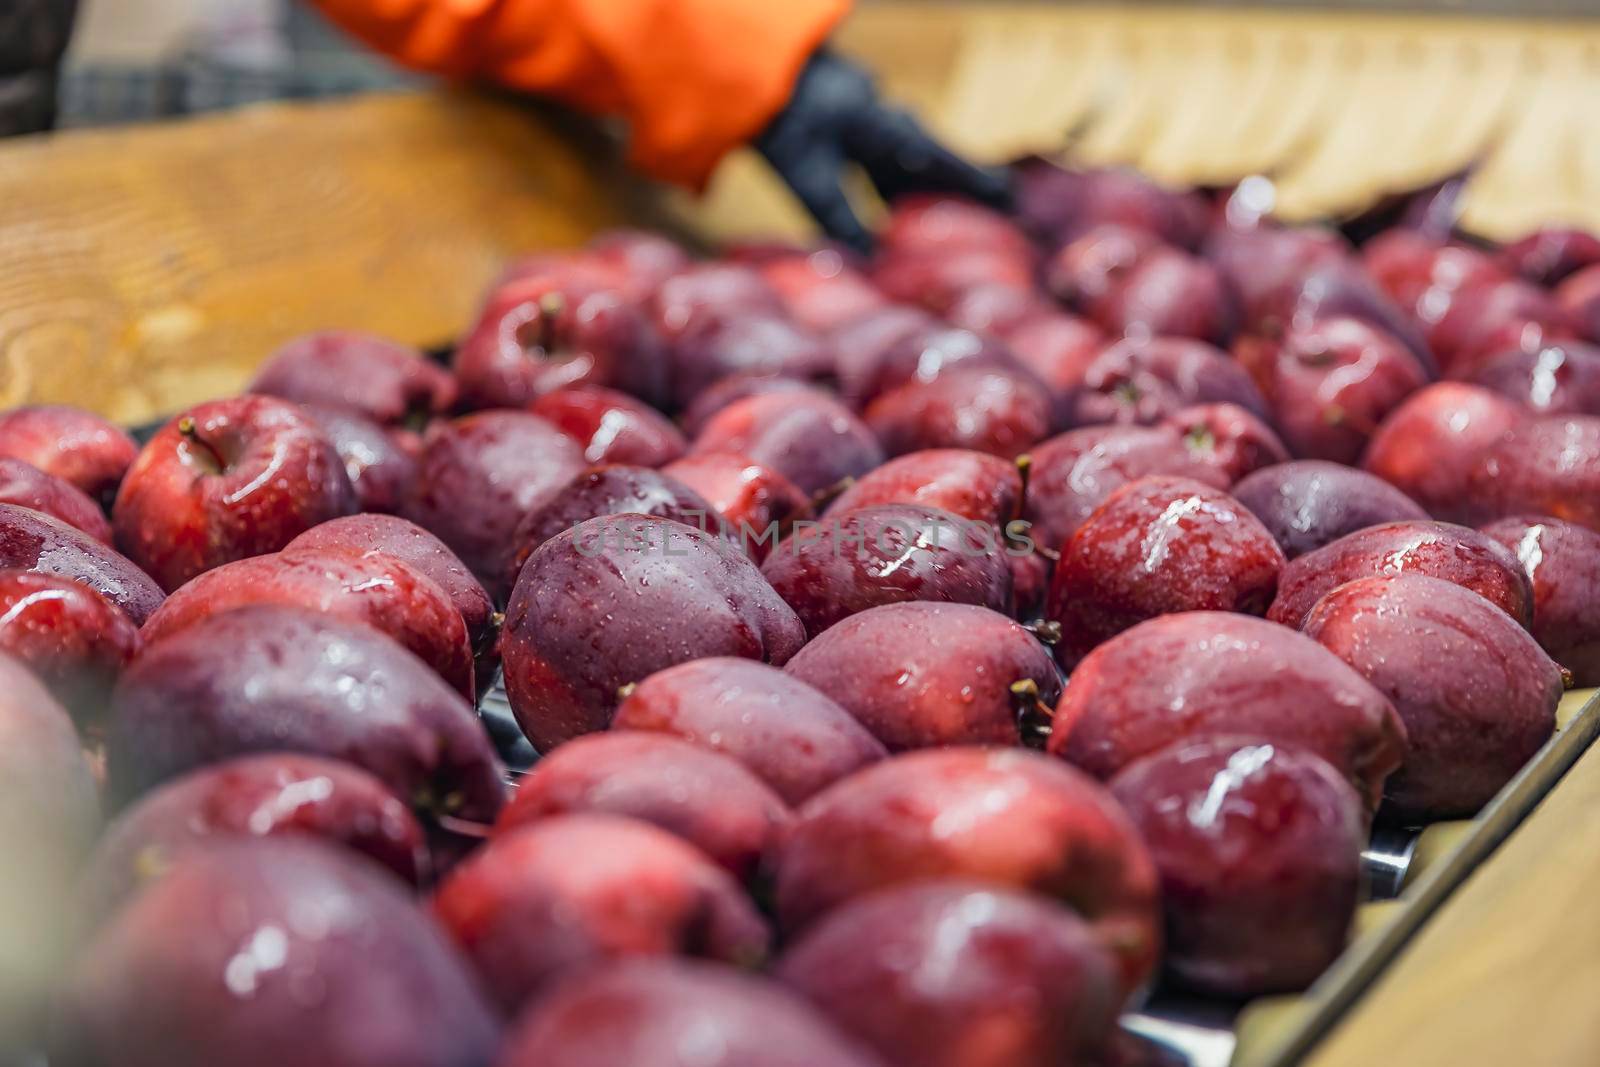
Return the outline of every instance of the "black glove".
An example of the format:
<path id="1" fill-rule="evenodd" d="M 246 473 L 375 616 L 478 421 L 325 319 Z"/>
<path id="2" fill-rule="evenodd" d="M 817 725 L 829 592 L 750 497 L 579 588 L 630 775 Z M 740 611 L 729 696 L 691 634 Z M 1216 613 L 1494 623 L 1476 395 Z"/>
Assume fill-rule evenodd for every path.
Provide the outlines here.
<path id="1" fill-rule="evenodd" d="M 957 193 L 1004 210 L 1012 204 L 1009 180 L 1003 172 L 975 167 L 938 143 L 907 112 L 888 106 L 880 99 L 872 79 L 862 68 L 824 49 L 815 54 L 801 73 L 789 103 L 753 143 L 829 235 L 863 253 L 870 251 L 873 238 L 856 217 L 843 192 L 842 179 L 847 163 L 860 164 L 886 201 L 916 191 Z"/>
<path id="2" fill-rule="evenodd" d="M 0 0 L 0 136 L 48 129 L 54 121 L 59 62 L 69 40 L 78 0 Z"/>

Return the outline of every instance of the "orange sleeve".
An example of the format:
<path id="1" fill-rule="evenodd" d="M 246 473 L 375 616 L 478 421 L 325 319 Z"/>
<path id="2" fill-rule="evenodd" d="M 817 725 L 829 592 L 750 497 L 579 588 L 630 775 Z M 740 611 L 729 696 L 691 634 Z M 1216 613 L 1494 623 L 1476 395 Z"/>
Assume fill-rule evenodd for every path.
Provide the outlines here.
<path id="1" fill-rule="evenodd" d="M 589 113 L 619 116 L 629 123 L 633 164 L 655 176 L 694 186 L 702 185 L 724 153 L 755 136 L 786 102 L 802 65 L 848 10 L 851 0 L 314 0 L 334 23 L 408 67 L 453 77 L 488 80 L 513 89 L 552 96 Z"/>

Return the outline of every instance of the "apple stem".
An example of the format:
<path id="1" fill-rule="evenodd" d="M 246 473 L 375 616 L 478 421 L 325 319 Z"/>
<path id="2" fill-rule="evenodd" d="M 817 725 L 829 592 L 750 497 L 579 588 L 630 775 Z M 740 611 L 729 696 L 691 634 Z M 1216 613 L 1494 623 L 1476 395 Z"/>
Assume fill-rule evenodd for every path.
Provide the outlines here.
<path id="1" fill-rule="evenodd" d="M 616 694 L 619 701 L 628 700 L 638 688 L 638 683 L 630 682 L 619 687 Z"/>
<path id="2" fill-rule="evenodd" d="M 1575 677 L 1572 671 L 1562 665 L 1558 667 L 1561 674 L 1564 691 L 1573 689 L 1575 684 Z"/>
<path id="3" fill-rule="evenodd" d="M 194 448 L 200 452 L 214 465 L 216 472 L 220 473 L 227 470 L 227 464 L 219 453 L 207 442 L 199 436 L 197 423 L 192 416 L 184 415 L 178 421 L 176 427 L 179 434 Z"/>
<path id="4" fill-rule="evenodd" d="M 538 302 L 541 314 L 538 347 L 548 353 L 554 346 L 556 338 L 556 320 L 564 312 L 566 305 L 565 297 L 559 292 L 551 292 L 543 295 Z"/>
<path id="5" fill-rule="evenodd" d="M 1013 704 L 1018 716 L 1018 724 L 1024 742 L 1038 748 L 1051 734 L 1055 710 L 1042 700 L 1037 682 L 1030 678 L 1025 678 L 1012 683 L 1009 688 Z"/>
<path id="6" fill-rule="evenodd" d="M 812 507 L 816 512 L 820 512 L 852 486 L 855 482 L 855 477 L 846 476 L 831 486 L 827 487 L 815 494 L 812 499 Z"/>
<path id="7" fill-rule="evenodd" d="M 1053 620 L 1039 619 L 1023 624 L 1023 628 L 1032 633 L 1042 644 L 1052 647 L 1059 643 L 1062 637 L 1062 628 L 1060 622 Z"/>
<path id="8" fill-rule="evenodd" d="M 1018 470 L 1020 481 L 1020 490 L 1018 504 L 1018 513 L 1022 514 L 1025 510 L 1028 490 L 1030 485 L 1033 460 L 1031 453 L 1022 453 L 1015 458 L 1015 464 Z"/>

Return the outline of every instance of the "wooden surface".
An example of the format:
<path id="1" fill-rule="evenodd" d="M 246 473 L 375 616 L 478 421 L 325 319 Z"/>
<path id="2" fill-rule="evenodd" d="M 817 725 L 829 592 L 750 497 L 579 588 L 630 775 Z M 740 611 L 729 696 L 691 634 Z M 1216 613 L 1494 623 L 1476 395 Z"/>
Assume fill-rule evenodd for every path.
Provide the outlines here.
<path id="1" fill-rule="evenodd" d="M 1600 910 L 1595 907 L 1596 886 L 1600 884 L 1600 746 L 1591 747 L 1535 812 L 1454 895 L 1342 1023 L 1307 1060 L 1309 1067 L 1355 1067 L 1382 1063 L 1415 1067 L 1589 1067 L 1600 1062 L 1600 1014 L 1594 1007 L 1600 987 Z"/>
<path id="2" fill-rule="evenodd" d="M 379 96 L 327 105 L 273 106 L 157 127 L 85 132 L 0 143 L 0 409 L 29 399 L 73 402 L 131 424 L 240 387 L 251 369 L 283 339 L 330 325 L 368 329 L 420 344 L 448 342 L 469 322 L 481 293 L 509 257 L 533 248 L 571 246 L 622 217 L 622 209 L 573 145 L 520 109 L 464 95 Z"/>

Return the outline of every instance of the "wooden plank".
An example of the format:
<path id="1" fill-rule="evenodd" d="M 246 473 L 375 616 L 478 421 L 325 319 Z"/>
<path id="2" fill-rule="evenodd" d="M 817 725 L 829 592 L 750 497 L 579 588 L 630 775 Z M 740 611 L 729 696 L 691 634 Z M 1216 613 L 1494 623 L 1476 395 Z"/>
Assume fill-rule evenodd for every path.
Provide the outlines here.
<path id="1" fill-rule="evenodd" d="M 1309 1067 L 1359 1067 L 1382 1062 L 1412 1067 L 1470 1067 L 1516 1063 L 1550 1067 L 1590 1067 L 1600 1061 L 1600 1015 L 1594 1011 L 1594 991 L 1600 980 L 1600 912 L 1593 905 L 1594 887 L 1600 880 L 1600 746 L 1591 747 L 1518 830 L 1457 890 L 1339 1026 L 1308 1059 Z"/>
<path id="2" fill-rule="evenodd" d="M 251 368 L 287 337 L 324 326 L 363 328 L 422 345 L 446 342 L 468 324 L 483 290 L 510 257 L 531 248 L 572 246 L 625 214 L 617 192 L 566 135 L 524 109 L 485 98 L 442 93 L 382 95 L 327 104 L 275 105 L 163 126 L 74 133 L 0 143 L 0 408 L 28 401 L 69 401 L 133 423 L 242 386 Z"/>

